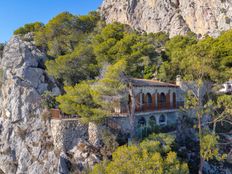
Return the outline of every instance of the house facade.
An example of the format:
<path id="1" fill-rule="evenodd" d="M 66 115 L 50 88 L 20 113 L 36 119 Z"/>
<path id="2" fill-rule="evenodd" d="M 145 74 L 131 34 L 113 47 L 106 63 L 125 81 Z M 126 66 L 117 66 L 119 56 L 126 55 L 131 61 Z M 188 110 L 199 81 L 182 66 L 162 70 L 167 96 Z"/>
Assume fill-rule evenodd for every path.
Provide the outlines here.
<path id="1" fill-rule="evenodd" d="M 181 114 L 179 109 L 184 105 L 184 90 L 181 89 L 181 78 L 178 76 L 175 84 L 162 82 L 155 80 L 138 79 L 132 78 L 130 81 L 133 87 L 133 91 L 135 95 L 136 104 L 135 109 L 135 127 L 148 127 L 152 125 L 166 126 L 167 125 L 176 125 L 178 116 Z M 123 132 L 129 132 L 130 129 L 128 109 L 128 100 L 127 103 L 119 101 L 119 104 L 114 109 L 111 116 L 107 118 L 106 122 L 108 126 L 114 129 L 120 130 Z M 51 111 L 52 119 L 77 119 L 80 117 L 73 115 L 66 115 L 62 113 L 59 109 L 52 109 Z"/>
<path id="2" fill-rule="evenodd" d="M 152 124 L 163 126 L 166 125 L 172 125 L 176 124 L 177 118 L 180 113 L 179 108 L 184 105 L 184 97 L 183 92 L 177 82 L 181 79 L 177 78 L 176 84 L 166 83 L 155 80 L 135 79 L 134 78 L 130 80 L 133 86 L 134 93 L 136 97 L 136 107 L 135 109 L 136 127 L 142 126 L 146 126 L 148 127 Z M 109 119 L 108 123 L 112 127 L 126 131 L 128 131 L 129 127 L 128 110 L 125 104 L 122 103 L 119 107 L 115 108 L 115 112 L 113 117 Z"/>

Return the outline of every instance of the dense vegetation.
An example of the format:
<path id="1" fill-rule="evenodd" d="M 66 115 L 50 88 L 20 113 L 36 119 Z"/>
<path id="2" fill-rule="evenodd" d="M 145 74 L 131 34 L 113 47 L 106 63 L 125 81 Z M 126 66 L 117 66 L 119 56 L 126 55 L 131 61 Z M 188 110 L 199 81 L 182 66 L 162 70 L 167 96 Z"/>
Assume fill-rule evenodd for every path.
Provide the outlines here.
<path id="1" fill-rule="evenodd" d="M 16 30 L 14 34 L 25 34 L 29 32 L 35 32 L 35 40 L 37 45 L 44 48 L 51 57 L 51 60 L 46 63 L 49 74 L 59 80 L 65 85 L 74 85 L 84 80 L 95 79 L 107 65 L 111 65 L 123 59 L 126 65 L 126 75 L 134 77 L 147 78 L 152 78 L 154 73 L 158 73 L 157 77 L 162 80 L 167 81 L 171 81 L 175 80 L 176 75 L 181 75 L 189 80 L 194 80 L 195 71 L 203 67 L 206 72 L 202 72 L 204 77 L 216 82 L 227 80 L 231 77 L 232 57 L 232 46 L 231 42 L 232 38 L 232 31 L 223 32 L 219 38 L 214 38 L 207 36 L 203 40 L 198 40 L 194 34 L 190 33 L 186 36 L 176 36 L 171 39 L 164 33 L 153 34 L 139 33 L 125 25 L 117 23 L 106 25 L 104 21 L 101 21 L 98 13 L 92 12 L 85 16 L 77 16 L 64 12 L 55 17 L 45 25 L 39 22 L 28 24 Z"/>
<path id="2" fill-rule="evenodd" d="M 166 54 L 168 55 L 168 60 L 163 62 L 163 63 L 159 70 L 159 75 L 160 79 L 165 80 L 173 80 L 177 74 L 181 75 L 188 80 L 194 80 L 200 77 L 197 75 L 198 70 L 202 70 L 201 71 L 202 78 L 212 81 L 217 82 L 222 82 L 229 79 L 232 74 L 232 54 L 231 50 L 232 46 L 232 30 L 220 34 L 222 35 L 217 38 L 214 38 L 207 36 L 203 39 L 198 41 L 195 36 L 191 34 L 187 36 L 177 36 L 171 39 L 167 42 L 165 46 L 166 50 Z M 173 72 L 175 73 L 168 73 Z"/>
<path id="3" fill-rule="evenodd" d="M 167 134 L 152 134 L 138 145 L 124 146 L 119 147 L 112 155 L 112 161 L 104 161 L 101 163 L 96 165 L 91 173 L 92 174 L 121 174 L 125 173 L 132 174 L 154 174 L 152 173 L 161 174 L 185 174 L 189 173 L 187 164 L 178 160 L 176 153 L 172 151 L 172 147 L 174 142 L 174 138 Z"/>
<path id="4" fill-rule="evenodd" d="M 46 49 L 48 54 L 53 57 L 57 57 L 63 55 L 73 52 L 74 48 L 82 41 L 86 40 L 86 36 L 91 32 L 92 32 L 96 24 L 100 17 L 99 17 L 98 13 L 94 12 L 89 13 L 89 15 L 85 16 L 75 16 L 67 12 L 64 12 L 55 17 L 51 20 L 39 31 L 36 34 L 35 40 L 37 45 Z"/>
<path id="5" fill-rule="evenodd" d="M 201 172 L 204 161 L 215 160 L 224 160 L 227 156 L 219 151 L 218 145 L 221 140 L 217 133 L 222 130 L 231 130 L 232 110 L 231 105 L 232 97 L 224 95 L 216 95 L 213 88 L 207 88 L 202 96 L 199 91 L 205 86 L 206 82 L 215 84 L 214 87 L 232 77 L 232 30 L 223 33 L 218 38 L 214 38 L 207 36 L 199 41 L 194 34 L 190 33 L 185 36 L 176 36 L 170 39 L 165 33 L 148 34 L 146 33 L 139 33 L 128 26 L 118 23 L 107 24 L 101 20 L 98 13 L 92 12 L 85 16 L 75 16 L 67 12 L 58 15 L 51 20 L 45 26 L 40 23 L 29 24 L 15 31 L 15 34 L 25 34 L 29 32 L 35 32 L 35 43 L 49 55 L 49 59 L 46 63 L 47 72 L 63 85 L 64 93 L 56 98 L 60 109 L 67 114 L 80 114 L 82 123 L 87 123 L 91 121 L 100 122 L 109 115 L 119 100 L 128 105 L 128 97 L 123 96 L 126 90 L 131 96 L 129 99 L 132 103 L 134 97 L 128 81 L 128 77 L 149 78 L 155 77 L 164 81 L 174 81 L 177 75 L 180 75 L 192 86 L 187 93 L 186 98 L 186 103 L 183 113 L 192 108 L 196 111 L 195 116 L 197 125 L 193 126 L 197 133 L 199 141 L 199 154 L 200 158 L 199 173 Z M 113 154 L 112 161 L 105 161 L 101 164 L 97 165 L 94 170 L 103 173 L 110 173 L 109 168 L 117 173 L 135 173 L 142 170 L 145 174 L 155 170 L 158 173 L 187 173 L 188 167 L 180 162 L 177 154 L 170 149 L 165 152 L 163 148 L 169 147 L 162 144 L 156 140 L 146 140 L 137 145 L 133 145 L 129 147 L 123 146 L 116 150 Z M 206 115 L 211 115 L 212 119 L 206 126 L 202 121 Z M 134 130 L 133 123 L 133 110 L 131 110 L 130 121 L 131 125 L 131 135 Z M 124 160 L 123 166 L 120 161 L 120 160 Z M 225 128 L 225 123 L 230 126 Z"/>

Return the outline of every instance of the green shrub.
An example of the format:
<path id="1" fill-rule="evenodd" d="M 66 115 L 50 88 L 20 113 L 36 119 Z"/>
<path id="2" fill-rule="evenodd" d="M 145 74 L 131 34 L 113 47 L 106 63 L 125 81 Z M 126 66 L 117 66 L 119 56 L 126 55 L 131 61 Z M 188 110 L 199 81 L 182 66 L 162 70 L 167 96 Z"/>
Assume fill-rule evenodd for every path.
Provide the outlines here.
<path id="1" fill-rule="evenodd" d="M 116 136 L 109 131 L 108 129 L 104 129 L 102 133 L 102 138 L 104 146 L 101 149 L 101 154 L 103 155 L 104 159 L 109 159 L 114 151 L 115 151 L 118 146 L 118 144 L 116 140 Z"/>
<path id="2" fill-rule="evenodd" d="M 44 24 L 40 22 L 37 22 L 33 23 L 26 24 L 22 27 L 21 27 L 14 31 L 14 35 L 24 35 L 30 32 L 36 32 L 40 30 L 44 27 Z"/>
<path id="3" fill-rule="evenodd" d="M 36 45 L 42 47 L 47 50 L 47 54 L 53 57 L 57 57 L 63 55 L 73 52 L 74 49 L 78 43 L 89 35 L 89 33 L 93 31 L 93 30 L 100 18 L 99 14 L 96 12 L 90 12 L 88 15 L 84 16 L 76 16 L 71 14 L 67 12 L 63 12 L 52 19 L 43 27 L 43 29 L 36 32 L 35 37 L 35 41 Z"/>
<path id="4" fill-rule="evenodd" d="M 159 174 L 185 174 L 189 173 L 188 166 L 187 164 L 178 159 L 177 154 L 171 150 L 171 145 L 174 140 L 171 136 L 158 135 L 152 136 L 152 140 L 145 140 L 136 146 L 135 144 L 128 146 L 121 146 L 113 153 L 112 157 L 112 161 L 107 161 L 109 162 L 103 161 L 102 163 L 95 165 L 91 174 L 123 174 L 121 173 L 130 174 L 150 174 L 154 173 Z"/>
<path id="5" fill-rule="evenodd" d="M 51 93 L 53 92 L 47 91 L 45 91 L 42 96 L 42 99 L 41 104 L 42 108 L 46 109 L 50 109 L 55 108 L 58 104 L 56 101 L 55 96 Z"/>

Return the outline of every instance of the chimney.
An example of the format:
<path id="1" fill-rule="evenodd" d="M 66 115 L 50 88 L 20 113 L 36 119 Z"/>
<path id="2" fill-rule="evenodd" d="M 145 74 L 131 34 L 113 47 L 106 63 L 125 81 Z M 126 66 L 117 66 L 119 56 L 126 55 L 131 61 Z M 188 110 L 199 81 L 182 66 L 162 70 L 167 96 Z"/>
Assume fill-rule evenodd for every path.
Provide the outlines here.
<path id="1" fill-rule="evenodd" d="M 176 77 L 176 85 L 181 87 L 182 79 L 181 81 L 181 77 L 182 76 L 178 75 Z"/>

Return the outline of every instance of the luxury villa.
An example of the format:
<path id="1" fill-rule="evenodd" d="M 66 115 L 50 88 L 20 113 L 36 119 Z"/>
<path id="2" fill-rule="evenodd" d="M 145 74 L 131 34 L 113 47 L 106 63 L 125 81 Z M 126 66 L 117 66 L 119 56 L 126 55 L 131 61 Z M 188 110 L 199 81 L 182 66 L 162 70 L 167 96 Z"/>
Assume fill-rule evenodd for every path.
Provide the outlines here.
<path id="1" fill-rule="evenodd" d="M 136 79 L 130 79 L 133 86 L 136 97 L 136 107 L 135 111 L 136 123 L 136 127 L 141 125 L 143 126 L 147 126 L 151 123 L 162 126 L 167 125 L 172 125 L 176 123 L 179 113 L 180 115 L 179 108 L 184 105 L 184 93 L 180 87 L 181 78 L 178 76 L 175 84 L 162 82 L 156 80 Z M 115 110 L 114 116 L 109 119 L 108 123 L 111 127 L 124 130 L 125 131 L 129 131 L 129 125 L 128 112 L 127 108 L 125 104 L 121 104 Z"/>
<path id="2" fill-rule="evenodd" d="M 136 127 L 141 125 L 144 126 L 148 126 L 151 122 L 157 125 L 163 126 L 166 125 L 171 125 L 176 123 L 177 118 L 180 113 L 179 108 L 184 105 L 184 91 L 180 88 L 181 78 L 178 76 L 175 84 L 162 82 L 155 80 L 138 79 L 132 78 L 130 80 L 134 88 L 134 92 L 136 97 L 136 106 L 135 111 L 136 123 Z M 130 127 L 129 126 L 128 112 L 127 108 L 127 104 L 120 103 L 114 110 L 113 116 L 109 118 L 107 122 L 109 126 L 116 129 L 120 129 L 124 131 L 128 131 Z M 52 119 L 59 119 L 72 118 L 75 116 L 65 116 L 57 109 L 52 109 Z"/>

